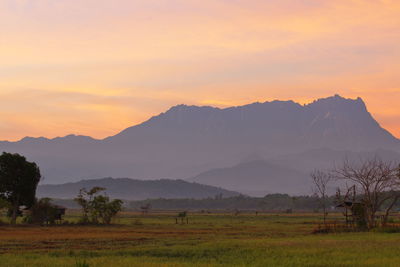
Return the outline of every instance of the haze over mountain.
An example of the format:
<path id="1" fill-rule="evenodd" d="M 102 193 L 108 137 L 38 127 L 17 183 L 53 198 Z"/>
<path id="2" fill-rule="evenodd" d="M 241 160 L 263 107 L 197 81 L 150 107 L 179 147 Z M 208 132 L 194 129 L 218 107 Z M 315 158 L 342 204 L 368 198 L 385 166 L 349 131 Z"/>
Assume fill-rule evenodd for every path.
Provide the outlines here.
<path id="1" fill-rule="evenodd" d="M 38 197 L 45 197 L 71 199 L 75 198 L 81 188 L 89 189 L 93 187 L 98 186 L 106 188 L 106 194 L 112 198 L 118 198 L 126 200 L 138 200 L 162 198 L 172 198 L 176 199 L 181 198 L 186 198 L 201 199 L 221 195 L 224 197 L 230 197 L 239 195 L 239 193 L 211 186 L 179 180 L 166 180 L 168 179 L 146 181 L 129 179 L 127 178 L 119 178 L 115 179 L 111 178 L 104 178 L 102 179 L 83 180 L 78 182 L 55 185 L 39 185 L 37 192 Z"/>
<path id="2" fill-rule="evenodd" d="M 202 173 L 190 179 L 190 180 L 198 183 L 222 187 L 228 189 L 237 188 L 243 193 L 254 196 L 264 196 L 269 193 L 307 194 L 310 190 L 310 184 L 304 182 L 308 174 L 295 170 L 293 170 L 285 166 L 279 166 L 264 160 L 256 160 L 252 161 L 241 163 L 231 167 L 214 169 Z"/>
<path id="3" fill-rule="evenodd" d="M 286 193 L 294 195 L 307 195 L 312 193 L 311 185 L 310 174 L 314 169 L 331 170 L 342 164 L 345 159 L 356 164 L 362 159 L 372 158 L 378 156 L 384 160 L 388 161 L 392 161 L 400 163 L 400 154 L 389 150 L 377 150 L 356 152 L 343 150 L 321 149 L 317 149 L 300 153 L 292 154 L 270 158 L 266 160 L 254 155 L 248 158 L 243 162 L 230 167 L 213 169 L 199 174 L 187 180 L 203 184 L 221 187 L 233 190 L 237 190 L 243 193 L 253 196 L 264 196 L 271 193 Z M 330 193 L 334 193 L 337 188 L 329 188 Z"/>
<path id="4" fill-rule="evenodd" d="M 243 163 L 243 159 L 257 155 L 261 158 L 276 161 L 267 163 L 276 165 L 281 156 L 281 167 L 295 172 L 305 173 L 309 170 L 330 164 L 332 151 L 349 151 L 353 152 L 372 151 L 400 151 L 400 142 L 374 120 L 361 99 L 346 99 L 337 95 L 316 101 L 307 105 L 301 105 L 292 101 L 276 101 L 226 108 L 202 107 L 181 105 L 175 106 L 143 123 L 126 129 L 114 136 L 101 140 L 96 140 L 89 137 L 72 135 L 61 138 L 50 139 L 42 138 L 25 138 L 17 142 L 0 142 L 0 150 L 21 153 L 39 164 L 45 178 L 42 183 L 61 183 L 108 176 L 113 177 L 131 177 L 137 179 L 158 179 L 163 178 L 186 179 L 215 168 L 226 168 Z M 319 158 L 315 161 L 304 161 L 302 153 L 327 149 L 322 156 L 325 160 Z M 289 187 L 287 192 L 296 191 L 296 182 Z M 272 193 L 273 188 L 264 190 Z M 260 182 L 261 175 L 254 182 Z M 295 166 L 301 164 L 301 169 Z M 269 186 L 264 183 L 263 187 Z"/>

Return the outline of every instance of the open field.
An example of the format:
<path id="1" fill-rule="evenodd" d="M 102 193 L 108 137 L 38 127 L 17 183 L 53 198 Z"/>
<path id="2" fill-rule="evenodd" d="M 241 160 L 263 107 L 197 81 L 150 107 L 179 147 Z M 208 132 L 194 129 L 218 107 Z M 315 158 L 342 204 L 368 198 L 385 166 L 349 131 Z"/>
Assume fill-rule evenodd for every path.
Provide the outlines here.
<path id="1" fill-rule="evenodd" d="M 0 225 L 0 266 L 84 266 L 84 262 L 92 266 L 398 266 L 400 261 L 400 234 L 371 232 L 367 233 L 318 234 L 311 233 L 321 219 L 315 214 L 242 214 L 235 216 L 231 214 L 189 214 L 189 224 L 175 224 L 174 213 L 159 213 L 144 215 L 133 213 L 123 213 L 112 226 L 57 226 L 49 227 L 21 226 L 13 227 Z M 71 214 L 65 219 L 72 221 L 77 219 L 76 215 Z"/>

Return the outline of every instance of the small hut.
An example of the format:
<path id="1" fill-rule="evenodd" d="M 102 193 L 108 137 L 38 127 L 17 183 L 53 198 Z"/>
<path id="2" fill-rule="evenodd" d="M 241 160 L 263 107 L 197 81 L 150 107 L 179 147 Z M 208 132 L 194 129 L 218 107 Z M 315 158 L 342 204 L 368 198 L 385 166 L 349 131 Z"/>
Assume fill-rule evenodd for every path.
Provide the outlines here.
<path id="1" fill-rule="evenodd" d="M 50 206 L 34 206 L 30 208 L 24 207 L 23 211 L 23 215 L 31 217 L 30 218 L 30 222 L 36 224 L 42 224 L 46 225 L 58 223 L 61 224 L 61 223 L 66 212 L 66 207 L 50 204 Z"/>
<path id="2" fill-rule="evenodd" d="M 66 211 L 66 207 L 61 206 L 57 205 L 54 205 L 55 211 L 54 218 L 55 216 L 55 221 L 61 222 L 63 218 L 61 217 L 65 215 Z"/>
<path id="3" fill-rule="evenodd" d="M 365 221 L 364 205 L 360 202 L 347 201 L 343 201 L 343 202 L 336 206 L 336 208 L 340 208 L 344 209 L 343 213 L 345 217 L 346 223 L 346 225 L 351 224 L 357 223 L 358 224 Z"/>
<path id="4" fill-rule="evenodd" d="M 148 203 L 147 204 L 140 207 L 141 211 L 143 215 L 149 213 L 149 212 L 151 209 L 151 205 L 152 204 Z"/>

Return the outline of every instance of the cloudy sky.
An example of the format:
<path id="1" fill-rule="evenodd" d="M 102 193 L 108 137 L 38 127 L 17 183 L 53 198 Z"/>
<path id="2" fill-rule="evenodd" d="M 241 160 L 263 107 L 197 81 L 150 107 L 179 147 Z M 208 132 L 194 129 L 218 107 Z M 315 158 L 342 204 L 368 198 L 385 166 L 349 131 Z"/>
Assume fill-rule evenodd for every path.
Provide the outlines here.
<path id="1" fill-rule="evenodd" d="M 277 99 L 286 100 L 291 99 L 303 103 L 338 93 L 345 97 L 362 97 L 377 120 L 394 134 L 400 136 L 400 1 L 394 0 L 172 0 L 0 0 L 0 140 L 17 140 L 25 136 L 62 136 L 70 133 L 88 135 L 98 138 L 112 135 L 125 128 L 141 122 L 175 104 L 212 105 L 222 107 Z"/>

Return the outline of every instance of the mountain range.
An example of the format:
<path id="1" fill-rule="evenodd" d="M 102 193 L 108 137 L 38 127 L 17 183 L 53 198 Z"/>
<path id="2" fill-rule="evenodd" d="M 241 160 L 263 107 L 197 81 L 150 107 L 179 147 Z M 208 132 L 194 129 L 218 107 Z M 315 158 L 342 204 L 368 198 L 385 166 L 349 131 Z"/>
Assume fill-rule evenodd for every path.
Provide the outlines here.
<path id="1" fill-rule="evenodd" d="M 347 99 L 337 95 L 331 97 L 320 99 L 306 105 L 302 105 L 291 101 L 274 101 L 227 108 L 218 108 L 206 106 L 196 106 L 178 105 L 138 125 L 130 127 L 115 135 L 98 141 L 90 137 L 70 135 L 52 139 L 27 137 L 17 142 L 0 141 L 0 151 L 15 152 L 23 154 L 40 165 L 44 178 L 41 184 L 56 184 L 103 177 L 130 177 L 143 180 L 168 178 L 173 179 L 184 179 L 227 188 L 231 190 L 243 192 L 257 191 L 264 192 L 303 192 L 310 186 L 305 183 L 311 170 L 317 168 L 325 168 L 349 154 L 357 157 L 361 155 L 374 154 L 383 155 L 393 160 L 399 160 L 400 141 L 380 126 L 368 111 L 362 99 Z"/>
<path id="2" fill-rule="evenodd" d="M 216 187 L 189 182 L 181 180 L 171 180 L 165 179 L 144 181 L 125 178 L 103 178 L 101 179 L 82 180 L 78 182 L 53 185 L 39 185 L 37 192 L 37 197 L 44 197 L 68 199 L 72 199 L 77 196 L 81 188 L 91 189 L 96 186 L 106 188 L 105 193 L 111 198 L 117 198 L 127 200 L 139 200 L 160 198 L 177 199 L 182 198 L 201 199 L 218 196 L 227 197 L 237 196 L 239 193 Z"/>

